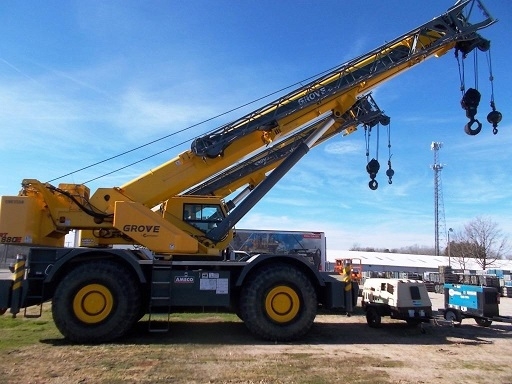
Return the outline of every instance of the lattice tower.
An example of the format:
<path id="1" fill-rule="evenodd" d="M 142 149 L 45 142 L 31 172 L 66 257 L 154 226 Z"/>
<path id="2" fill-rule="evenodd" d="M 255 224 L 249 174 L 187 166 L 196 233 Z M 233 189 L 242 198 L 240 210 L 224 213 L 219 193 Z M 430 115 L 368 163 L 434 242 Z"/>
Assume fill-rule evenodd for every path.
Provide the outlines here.
<path id="1" fill-rule="evenodd" d="M 434 171 L 434 213 L 435 235 L 435 255 L 437 256 L 441 254 L 440 249 L 440 244 L 445 244 L 447 236 L 446 233 L 446 226 L 444 206 L 442 187 L 441 173 L 443 166 L 439 161 L 439 151 L 443 145 L 441 142 L 432 142 L 431 149 L 434 153 L 434 164 L 431 166 Z"/>

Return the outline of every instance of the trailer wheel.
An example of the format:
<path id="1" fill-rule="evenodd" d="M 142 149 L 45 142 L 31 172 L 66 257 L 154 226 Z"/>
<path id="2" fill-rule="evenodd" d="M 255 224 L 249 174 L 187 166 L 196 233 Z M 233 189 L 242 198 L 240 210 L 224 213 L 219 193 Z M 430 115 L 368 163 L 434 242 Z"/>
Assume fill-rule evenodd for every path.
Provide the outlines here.
<path id="1" fill-rule="evenodd" d="M 446 310 L 444 314 L 444 318 L 449 321 L 452 321 L 454 326 L 460 326 L 462 319 L 458 311 L 454 309 L 446 309 Z"/>
<path id="2" fill-rule="evenodd" d="M 484 318 L 475 318 L 475 322 L 480 326 L 484 327 L 488 327 L 492 324 L 492 320 Z"/>
<path id="3" fill-rule="evenodd" d="M 141 302 L 141 295 L 136 281 L 125 267 L 111 261 L 100 261 L 87 263 L 79 266 L 66 275 L 58 285 L 52 303 L 52 312 L 55 324 L 61 333 L 69 340 L 80 343 L 97 343 L 110 341 L 120 337 L 128 331 L 135 323 L 139 319 Z"/>
<path id="4" fill-rule="evenodd" d="M 240 314 L 246 326 L 253 334 L 266 340 L 279 341 L 288 341 L 297 339 L 307 333 L 311 327 L 315 318 L 318 304 L 315 290 L 309 278 L 300 270 L 292 266 L 283 264 L 264 267 L 256 272 L 243 286 L 240 297 Z"/>
<path id="5" fill-rule="evenodd" d="M 422 323 L 423 322 L 419 319 L 406 319 L 406 322 L 408 326 L 412 327 L 416 327 Z"/>
<path id="6" fill-rule="evenodd" d="M 381 326 L 381 316 L 375 307 L 368 307 L 366 311 L 366 317 L 367 323 L 370 327 L 375 328 L 377 328 Z"/>

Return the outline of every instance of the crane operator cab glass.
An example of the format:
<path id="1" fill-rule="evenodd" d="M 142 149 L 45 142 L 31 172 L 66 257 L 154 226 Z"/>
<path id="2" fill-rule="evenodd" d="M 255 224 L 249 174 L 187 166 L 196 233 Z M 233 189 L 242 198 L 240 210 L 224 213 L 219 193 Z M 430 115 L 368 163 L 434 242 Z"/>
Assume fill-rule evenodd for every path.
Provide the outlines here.
<path id="1" fill-rule="evenodd" d="M 214 204 L 183 204 L 183 220 L 205 233 L 216 227 L 225 217 L 225 215 L 220 205 Z"/>

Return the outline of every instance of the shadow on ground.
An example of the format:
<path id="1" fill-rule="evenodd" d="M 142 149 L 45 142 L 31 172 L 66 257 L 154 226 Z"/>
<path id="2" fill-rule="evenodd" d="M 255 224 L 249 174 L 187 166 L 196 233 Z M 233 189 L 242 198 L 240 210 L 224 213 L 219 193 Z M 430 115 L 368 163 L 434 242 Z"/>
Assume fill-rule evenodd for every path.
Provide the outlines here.
<path id="1" fill-rule="evenodd" d="M 380 328 L 370 328 L 366 323 L 363 316 L 357 316 L 347 317 L 342 315 L 336 316 L 331 315 L 326 317 L 319 315 L 310 332 L 299 341 L 282 343 L 260 340 L 254 337 L 241 321 L 217 321 L 213 320 L 203 321 L 170 321 L 167 332 L 149 332 L 149 321 L 139 321 L 129 333 L 115 344 L 135 344 L 156 345 L 161 344 L 248 345 L 272 345 L 276 344 L 299 345 L 335 345 L 395 344 L 412 345 L 435 345 L 458 344 L 469 345 L 492 344 L 494 339 L 501 338 L 512 339 L 512 326 L 495 324 L 488 328 L 484 328 L 468 322 L 456 327 L 445 325 L 426 324 L 416 327 L 410 327 L 405 322 L 389 321 L 384 320 Z M 47 339 L 40 342 L 56 345 L 70 345 L 65 339 Z M 151 321 L 152 328 L 167 328 L 167 323 L 163 321 L 159 322 Z"/>

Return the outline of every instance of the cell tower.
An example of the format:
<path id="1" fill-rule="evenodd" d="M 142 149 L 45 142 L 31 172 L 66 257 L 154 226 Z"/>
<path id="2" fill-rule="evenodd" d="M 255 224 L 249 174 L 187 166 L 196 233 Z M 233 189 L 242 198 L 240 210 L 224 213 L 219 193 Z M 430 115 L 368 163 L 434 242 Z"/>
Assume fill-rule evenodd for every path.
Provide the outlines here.
<path id="1" fill-rule="evenodd" d="M 431 148 L 434 152 L 434 164 L 431 166 L 434 171 L 434 202 L 435 224 L 435 255 L 440 256 L 440 241 L 446 239 L 446 230 L 444 206 L 442 189 L 441 172 L 443 165 L 439 163 L 439 151 L 443 145 L 441 142 L 432 142 Z"/>

